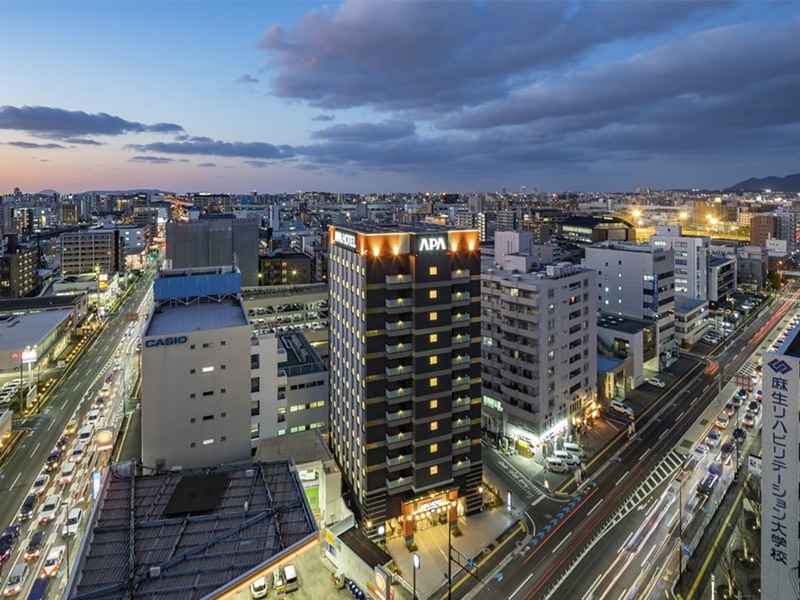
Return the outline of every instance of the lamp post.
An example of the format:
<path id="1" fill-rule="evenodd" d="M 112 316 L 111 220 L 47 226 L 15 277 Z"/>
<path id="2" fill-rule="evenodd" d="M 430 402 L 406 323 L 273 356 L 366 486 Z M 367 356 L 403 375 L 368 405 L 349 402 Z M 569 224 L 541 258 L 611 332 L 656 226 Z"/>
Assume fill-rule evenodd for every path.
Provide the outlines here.
<path id="1" fill-rule="evenodd" d="M 412 556 L 413 573 L 412 574 L 413 584 L 412 582 L 413 590 L 413 600 L 417 600 L 416 587 L 416 571 L 420 569 L 421 564 L 420 557 L 416 552 Z"/>

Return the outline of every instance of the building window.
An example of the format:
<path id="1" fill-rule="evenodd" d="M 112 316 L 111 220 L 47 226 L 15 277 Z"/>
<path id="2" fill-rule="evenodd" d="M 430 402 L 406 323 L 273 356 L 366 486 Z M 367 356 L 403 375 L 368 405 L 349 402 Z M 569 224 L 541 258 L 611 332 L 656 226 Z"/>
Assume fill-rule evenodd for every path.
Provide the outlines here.
<path id="1" fill-rule="evenodd" d="M 196 443 L 192 442 L 190 444 L 190 448 L 194 448 L 196 447 Z"/>
<path id="2" fill-rule="evenodd" d="M 437 431 L 438 429 L 438 421 L 434 421 L 430 423 L 430 431 Z"/>
<path id="3" fill-rule="evenodd" d="M 430 475 L 434 475 L 438 474 L 438 465 L 435 465 L 431 466 L 429 471 L 430 473 Z"/>
<path id="4" fill-rule="evenodd" d="M 222 418 L 226 418 L 226 412 L 222 412 L 221 414 L 220 412 L 220 417 Z"/>
<path id="5" fill-rule="evenodd" d="M 215 370 L 214 366 L 208 366 L 202 368 L 202 372 L 205 373 L 213 372 Z"/>
<path id="6" fill-rule="evenodd" d="M 211 391 L 204 391 L 203 394 L 204 397 L 212 396 L 214 395 L 214 391 L 213 390 Z"/>
<path id="7" fill-rule="evenodd" d="M 438 356 L 434 355 L 429 357 L 429 364 L 432 365 L 437 365 L 438 363 Z"/>
<path id="8" fill-rule="evenodd" d="M 203 416 L 202 419 L 204 421 L 209 421 L 214 419 L 214 415 L 205 415 L 207 416 Z"/>
<path id="9" fill-rule="evenodd" d="M 203 348 L 212 348 L 214 347 L 214 343 L 212 342 L 205 342 L 207 343 L 203 343 Z M 213 444 L 213 439 L 212 442 Z"/>
<path id="10" fill-rule="evenodd" d="M 438 267 L 436 266 L 430 266 L 429 269 L 429 276 L 434 276 L 438 275 Z"/>
<path id="11" fill-rule="evenodd" d="M 430 334 L 429 335 L 429 343 L 434 344 L 438 342 L 438 334 L 434 333 Z"/>
<path id="12" fill-rule="evenodd" d="M 438 295 L 438 290 L 434 289 L 430 290 L 429 291 L 429 299 L 437 299 Z"/>
<path id="13" fill-rule="evenodd" d="M 204 446 L 211 445 L 214 443 L 214 439 L 212 438 L 208 438 L 210 439 L 204 439 L 202 443 Z"/>
<path id="14" fill-rule="evenodd" d="M 194 418 L 190 418 L 190 423 L 195 423 L 196 421 L 196 419 Z"/>
<path id="15" fill-rule="evenodd" d="M 429 450 L 430 454 L 434 454 L 438 452 L 438 443 L 432 443 L 431 445 L 430 443 Z"/>
<path id="16" fill-rule="evenodd" d="M 196 372 L 197 371 L 193 368 L 189 370 L 190 374 L 195 374 Z"/>
<path id="17" fill-rule="evenodd" d="M 194 393 L 190 393 L 190 399 L 194 399 L 196 396 L 196 394 Z"/>
<path id="18" fill-rule="evenodd" d="M 429 404 L 429 408 L 432 410 L 434 410 L 438 408 L 438 399 L 432 399 Z"/>
<path id="19" fill-rule="evenodd" d="M 260 378 L 258 377 L 253 377 L 255 378 L 251 378 L 251 393 L 259 392 L 260 390 Z"/>
<path id="20" fill-rule="evenodd" d="M 437 387 L 438 385 L 438 377 L 432 377 L 429 379 L 429 383 L 430 387 Z"/>
<path id="21" fill-rule="evenodd" d="M 226 365 L 224 364 L 222 365 L 220 365 L 220 370 L 226 370 Z"/>
<path id="22" fill-rule="evenodd" d="M 260 355 L 258 354 L 254 354 L 252 355 L 251 356 L 251 369 L 259 369 L 260 367 Z"/>
<path id="23" fill-rule="evenodd" d="M 429 317 L 429 318 L 431 322 L 439 320 L 438 319 L 438 312 L 436 311 L 431 311 Z"/>

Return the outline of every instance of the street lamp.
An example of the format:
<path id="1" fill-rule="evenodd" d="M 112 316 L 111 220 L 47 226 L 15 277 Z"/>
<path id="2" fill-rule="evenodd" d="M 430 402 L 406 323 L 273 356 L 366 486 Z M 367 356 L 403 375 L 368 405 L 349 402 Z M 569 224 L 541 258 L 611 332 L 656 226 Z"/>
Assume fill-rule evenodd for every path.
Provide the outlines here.
<path id="1" fill-rule="evenodd" d="M 416 571 L 419 570 L 421 565 L 420 556 L 415 552 L 412 556 L 413 574 L 412 572 L 413 584 L 413 596 L 412 600 L 417 600 L 416 587 Z"/>

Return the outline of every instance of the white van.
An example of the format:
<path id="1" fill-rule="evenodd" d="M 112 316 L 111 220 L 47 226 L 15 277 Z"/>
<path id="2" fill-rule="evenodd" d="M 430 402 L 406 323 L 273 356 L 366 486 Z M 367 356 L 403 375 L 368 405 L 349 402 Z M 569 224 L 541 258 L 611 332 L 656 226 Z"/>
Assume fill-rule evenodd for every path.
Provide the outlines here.
<path id="1" fill-rule="evenodd" d="M 298 590 L 299 586 L 296 571 L 293 565 L 290 564 L 283 567 L 286 590 L 287 593 Z"/>
<path id="2" fill-rule="evenodd" d="M 29 571 L 27 562 L 21 562 L 14 566 L 6 582 L 4 590 L 4 596 L 6 597 L 18 594 L 21 592 L 27 578 Z"/>
<path id="3" fill-rule="evenodd" d="M 559 473 L 567 473 L 570 471 L 570 467 L 564 461 L 559 458 L 555 457 L 547 457 L 546 462 L 545 468 L 549 471 Z"/>
<path id="4" fill-rule="evenodd" d="M 631 421 L 635 418 L 633 409 L 627 405 L 621 402 L 613 399 L 610 403 L 610 409 L 615 412 L 621 414 L 626 415 Z"/>
<path id="5" fill-rule="evenodd" d="M 580 463 L 580 459 L 572 454 L 565 450 L 557 450 L 553 452 L 553 457 L 559 459 L 567 465 L 570 466 L 578 466 Z"/>
<path id="6" fill-rule="evenodd" d="M 78 435 L 78 441 L 84 444 L 88 443 L 91 439 L 94 429 L 94 424 L 90 424 L 83 427 L 80 431 Z"/>
<path id="7" fill-rule="evenodd" d="M 571 442 L 567 442 L 563 444 L 563 449 L 573 455 L 580 459 L 586 459 L 586 454 L 579 444 Z"/>

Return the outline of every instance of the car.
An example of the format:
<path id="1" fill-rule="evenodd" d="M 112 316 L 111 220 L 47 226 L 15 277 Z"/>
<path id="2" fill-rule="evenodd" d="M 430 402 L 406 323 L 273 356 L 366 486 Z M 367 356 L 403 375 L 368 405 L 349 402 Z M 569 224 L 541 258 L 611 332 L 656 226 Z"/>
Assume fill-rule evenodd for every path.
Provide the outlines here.
<path id="1" fill-rule="evenodd" d="M 41 473 L 36 479 L 31 489 L 31 493 L 37 496 L 41 496 L 44 491 L 49 483 L 50 477 L 47 473 Z"/>
<path id="2" fill-rule="evenodd" d="M 754 415 L 759 413 L 760 411 L 760 405 L 758 401 L 754 400 L 750 401 L 747 407 L 747 411 L 754 414 Z"/>
<path id="3" fill-rule="evenodd" d="M 735 413 L 736 409 L 732 402 L 727 402 L 723 408 L 723 412 L 726 416 L 730 417 Z"/>
<path id="4" fill-rule="evenodd" d="M 716 429 L 712 429 L 706 438 L 705 443 L 706 447 L 716 447 L 720 442 L 721 437 L 721 433 Z"/>
<path id="5" fill-rule="evenodd" d="M 74 448 L 70 456 L 69 461 L 74 463 L 81 462 L 84 456 L 86 446 L 82 443 L 78 443 Z"/>
<path id="6" fill-rule="evenodd" d="M 624 415 L 629 419 L 632 420 L 635 418 L 633 409 L 627 405 L 621 402 L 613 399 L 610 403 L 610 408 L 613 412 Z"/>
<path id="7" fill-rule="evenodd" d="M 748 427 L 753 427 L 755 424 L 755 416 L 752 412 L 747 412 L 744 416 L 742 420 L 742 422 L 743 426 Z"/>
<path id="8" fill-rule="evenodd" d="M 708 447 L 703 444 L 698 444 L 694 449 L 692 453 L 692 457 L 694 460 L 694 464 L 697 465 L 701 463 L 705 458 L 708 453 Z"/>
<path id="9" fill-rule="evenodd" d="M 665 388 L 666 384 L 663 380 L 662 380 L 658 378 L 653 377 L 649 378 L 646 378 L 645 381 L 648 384 L 658 388 Z"/>
<path id="10" fill-rule="evenodd" d="M 102 395 L 98 395 L 95 401 L 95 405 L 99 407 L 100 407 L 104 406 L 105 402 L 105 397 Z"/>
<path id="11" fill-rule="evenodd" d="M 83 512 L 81 508 L 74 508 L 69 511 L 67 519 L 62 528 L 62 537 L 75 536 L 80 527 L 83 516 Z"/>
<path id="12" fill-rule="evenodd" d="M 268 578 L 265 576 L 261 576 L 256 579 L 251 583 L 250 588 L 251 599 L 258 599 L 265 598 L 268 593 Z"/>
<path id="13" fill-rule="evenodd" d="M 40 513 L 39 520 L 40 523 L 44 524 L 52 522 L 56 517 L 60 503 L 60 496 L 55 494 L 47 497 L 44 502 Z"/>
<path id="14" fill-rule="evenodd" d="M 24 557 L 26 561 L 35 559 L 39 557 L 46 541 L 46 533 L 43 529 L 35 532 L 30 539 Z"/>
<path id="15" fill-rule="evenodd" d="M 6 543 L 13 547 L 16 543 L 20 535 L 21 527 L 18 525 L 14 524 L 8 526 L 0 537 L 0 544 Z"/>
<path id="16" fill-rule="evenodd" d="M 50 452 L 47 458 L 45 464 L 45 472 L 51 472 L 56 470 L 60 464 L 63 453 L 63 450 L 55 449 Z"/>
<path id="17" fill-rule="evenodd" d="M 38 502 L 38 496 L 31 494 L 25 498 L 18 514 L 18 521 L 23 522 L 29 520 L 33 517 L 34 511 L 36 506 Z"/>
<path id="18" fill-rule="evenodd" d="M 62 450 L 62 451 L 66 449 L 67 446 L 69 441 L 69 437 L 65 435 L 62 435 L 57 442 L 55 448 Z"/>
<path id="19" fill-rule="evenodd" d="M 763 393 L 761 389 L 758 389 L 755 394 L 755 400 L 760 403 L 761 402 L 763 401 Z"/>
<path id="20" fill-rule="evenodd" d="M 66 545 L 60 545 L 52 548 L 48 553 L 43 565 L 41 572 L 41 577 L 52 577 L 58 574 L 60 568 L 63 561 L 66 550 Z"/>
<path id="21" fill-rule="evenodd" d="M 67 425 L 64 431 L 64 435 L 70 436 L 75 434 L 78 428 L 79 423 L 77 419 L 72 419 Z"/>
<path id="22" fill-rule="evenodd" d="M 734 407 L 732 408 L 737 409 L 741 407 L 743 400 L 740 396 L 737 395 L 732 398 L 730 404 Z"/>
<path id="23" fill-rule="evenodd" d="M 729 464 L 731 460 L 733 449 L 733 444 L 730 442 L 725 442 L 720 448 L 718 459 L 721 463 L 725 464 Z"/>
<path id="24" fill-rule="evenodd" d="M 738 427 L 733 430 L 732 434 L 732 438 L 734 442 L 737 446 L 741 447 L 745 440 L 747 435 L 747 433 L 742 427 Z"/>
<path id="25" fill-rule="evenodd" d="M 717 418 L 715 422 L 715 426 L 721 429 L 725 429 L 728 425 L 730 420 L 728 415 L 723 412 Z"/>
<path id="26" fill-rule="evenodd" d="M 10 558 L 12 553 L 12 546 L 7 543 L 0 543 L 0 565 Z"/>

